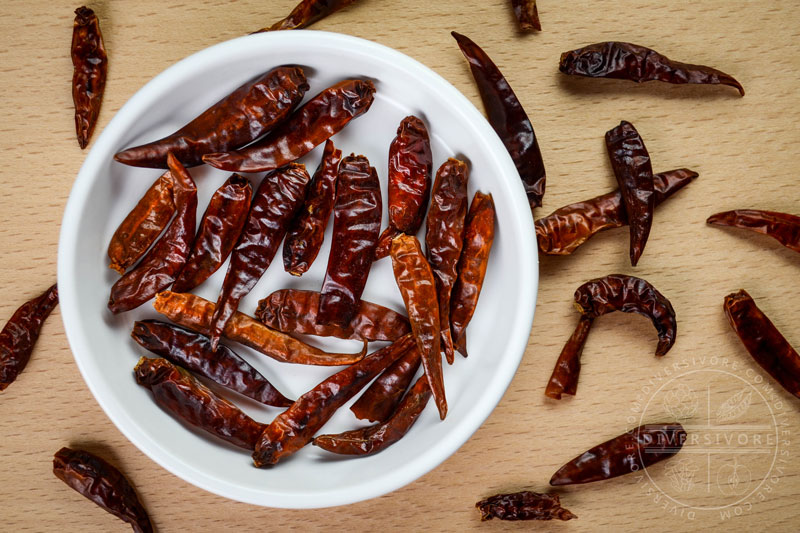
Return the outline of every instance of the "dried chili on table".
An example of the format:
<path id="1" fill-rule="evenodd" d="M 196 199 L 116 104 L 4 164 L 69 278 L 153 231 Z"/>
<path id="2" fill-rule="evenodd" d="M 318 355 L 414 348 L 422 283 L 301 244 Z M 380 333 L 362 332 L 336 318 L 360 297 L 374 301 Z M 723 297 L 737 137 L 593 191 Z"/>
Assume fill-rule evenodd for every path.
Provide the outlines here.
<path id="1" fill-rule="evenodd" d="M 541 31 L 541 27 L 537 8 L 536 4 L 536 0 L 510 0 L 521 31 L 529 31 L 534 30 Z"/>
<path id="2" fill-rule="evenodd" d="M 556 519 L 564 521 L 577 518 L 573 513 L 561 506 L 559 495 L 554 493 L 538 493 L 530 491 L 522 491 L 518 493 L 500 494 L 487 498 L 476 503 L 476 507 L 480 510 L 482 521 L 490 520 L 494 518 L 501 520 L 549 520 Z"/>
<path id="3" fill-rule="evenodd" d="M 350 408 L 357 418 L 377 422 L 382 422 L 388 419 L 396 410 L 418 369 L 421 363 L 420 355 L 415 346 L 389 366 L 364 392 Z"/>
<path id="4" fill-rule="evenodd" d="M 263 28 L 253 33 L 282 30 L 302 29 L 355 2 L 357 0 L 302 0 L 292 11 L 288 16 L 275 23 L 271 26 Z"/>
<path id="5" fill-rule="evenodd" d="M 282 66 L 273 69 L 245 83 L 210 107 L 177 131 L 161 139 L 142 145 L 125 149 L 114 156 L 116 160 L 127 165 L 165 169 L 167 154 L 171 152 L 187 167 L 201 164 L 203 155 L 236 149 L 246 145 L 273 129 L 287 118 L 289 114 L 302 100 L 305 93 L 309 88 L 303 69 L 297 66 Z"/>
<path id="6" fill-rule="evenodd" d="M 72 92 L 75 111 L 76 134 L 79 144 L 82 149 L 87 146 L 96 124 L 100 109 L 107 77 L 108 61 L 97 17 L 91 8 L 83 6 L 75 10 L 75 14 L 71 50 L 72 61 L 74 68 L 72 84 Z"/>
<path id="7" fill-rule="evenodd" d="M 745 93 L 743 87 L 738 81 L 728 74 L 707 66 L 690 64 L 674 61 L 651 49 L 630 43 L 612 41 L 593 44 L 582 48 L 563 53 L 560 58 L 559 69 L 562 73 L 597 78 L 609 78 L 630 80 L 639 83 L 650 81 L 660 81 L 675 84 L 721 84 L 735 87 L 743 97 Z"/>
<path id="8" fill-rule="evenodd" d="M 24 369 L 28 363 L 44 322 L 59 301 L 57 285 L 53 284 L 41 295 L 25 303 L 16 310 L 0 332 L 0 391 L 5 390 L 18 376 Z"/>
<path id="9" fill-rule="evenodd" d="M 580 371 L 580 358 L 593 321 L 595 317 L 588 315 L 581 315 L 578 325 L 563 349 L 557 361 L 545 391 L 545 395 L 554 399 L 561 399 L 562 394 L 575 395 L 577 390 L 578 378 Z"/>
<path id="10" fill-rule="evenodd" d="M 138 497 L 132 485 L 118 469 L 99 457 L 87 451 L 64 447 L 54 454 L 53 465 L 53 474 L 73 489 L 111 514 L 130 524 L 136 533 L 150 533 L 154 530 L 147 512 Z"/>
<path id="11" fill-rule="evenodd" d="M 546 174 L 540 150 L 532 124 L 508 82 L 497 67 L 483 50 L 468 38 L 455 32 L 451 32 L 470 65 L 471 71 L 479 90 L 490 123 L 504 144 L 517 168 L 531 208 L 540 207 L 545 190 Z"/>
<path id="12" fill-rule="evenodd" d="M 711 225 L 733 227 L 752 231 L 772 237 L 786 247 L 796 252 L 800 252 L 800 216 L 777 212 L 747 209 L 729 211 L 715 214 L 708 218 L 706 222 Z"/>
<path id="13" fill-rule="evenodd" d="M 242 172 L 259 172 L 277 169 L 303 156 L 346 126 L 351 120 L 368 111 L 374 99 L 375 85 L 369 80 L 353 79 L 343 81 L 323 91 L 304 104 L 284 122 L 264 138 L 240 150 L 208 154 L 203 156 L 203 161 L 212 166 L 224 170 Z"/>

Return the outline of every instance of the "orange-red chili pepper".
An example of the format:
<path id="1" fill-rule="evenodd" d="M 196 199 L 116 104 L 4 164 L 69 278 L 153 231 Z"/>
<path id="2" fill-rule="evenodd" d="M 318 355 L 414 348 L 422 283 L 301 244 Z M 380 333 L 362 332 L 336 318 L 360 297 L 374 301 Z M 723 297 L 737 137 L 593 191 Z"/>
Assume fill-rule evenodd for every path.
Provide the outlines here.
<path id="1" fill-rule="evenodd" d="M 102 101 L 107 75 L 108 61 L 98 20 L 93 10 L 83 6 L 75 10 L 76 17 L 74 21 L 71 53 L 74 70 L 72 85 L 72 92 L 75 111 L 76 132 L 79 144 L 82 149 L 87 146 L 97 121 Z"/>
<path id="2" fill-rule="evenodd" d="M 718 213 L 708 218 L 706 222 L 711 225 L 731 227 L 745 229 L 772 237 L 786 247 L 796 252 L 800 252 L 800 216 L 777 212 L 747 209 Z"/>
<path id="3" fill-rule="evenodd" d="M 371 384 L 350 408 L 357 418 L 378 422 L 386 421 L 394 413 L 404 394 L 408 388 L 421 363 L 420 355 L 416 345 L 393 363 Z"/>
<path id="4" fill-rule="evenodd" d="M 554 399 L 562 399 L 562 394 L 575 395 L 581 366 L 580 361 L 583 349 L 594 319 L 593 315 L 582 315 L 575 330 L 561 352 L 546 388 L 545 395 Z"/>

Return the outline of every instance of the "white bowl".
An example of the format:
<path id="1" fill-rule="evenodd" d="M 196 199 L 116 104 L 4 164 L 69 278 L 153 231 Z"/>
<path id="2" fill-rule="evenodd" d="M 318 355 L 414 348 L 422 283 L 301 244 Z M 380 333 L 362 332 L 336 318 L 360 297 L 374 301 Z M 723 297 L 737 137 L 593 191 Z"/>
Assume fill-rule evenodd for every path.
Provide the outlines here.
<path id="1" fill-rule="evenodd" d="M 533 224 L 523 188 L 510 157 L 486 120 L 457 89 L 425 66 L 396 51 L 362 39 L 319 31 L 285 31 L 247 36 L 213 46 L 179 62 L 151 80 L 126 103 L 100 135 L 79 172 L 63 217 L 58 257 L 58 280 L 65 331 L 79 368 L 89 388 L 110 419 L 131 442 L 160 465 L 190 483 L 225 497 L 265 507 L 312 508 L 347 504 L 389 493 L 428 472 L 457 450 L 485 420 L 507 389 L 526 347 L 534 311 L 538 274 Z M 161 171 L 124 166 L 111 158 L 120 149 L 152 140 L 174 131 L 243 82 L 279 64 L 300 64 L 305 68 L 311 85 L 307 98 L 341 79 L 363 76 L 374 80 L 378 89 L 372 109 L 332 139 L 345 155 L 353 152 L 365 154 L 380 174 L 385 204 L 388 147 L 403 116 L 413 113 L 425 119 L 431 134 L 435 169 L 450 156 L 467 157 L 471 165 L 469 197 L 476 191 L 492 192 L 497 212 L 496 236 L 479 305 L 468 331 L 470 357 L 445 367 L 445 384 L 450 413 L 440 422 L 432 401 L 405 438 L 376 456 L 343 459 L 311 445 L 269 470 L 254 468 L 249 454 L 178 421 L 155 404 L 149 391 L 136 384 L 131 370 L 145 352 L 129 336 L 134 320 L 159 317 L 150 304 L 114 317 L 106 308 L 110 287 L 119 276 L 107 267 L 106 247 L 117 226 Z M 234 343 L 233 348 L 255 366 L 288 397 L 298 397 L 337 369 L 281 364 Z M 325 244 L 311 270 L 299 279 L 283 272 L 280 249 L 267 273 L 239 307 L 252 315 L 258 300 L 277 288 L 290 287 L 319 290 L 326 267 L 330 238 L 330 223 Z M 363 298 L 402 310 L 403 305 L 387 258 L 374 265 Z M 230 174 L 205 166 L 190 170 L 199 188 L 199 219 L 212 193 Z M 247 413 L 268 423 L 280 410 L 229 394 Z M 344 406 L 323 429 L 327 434 L 363 425 Z M 227 264 L 195 292 L 215 302 Z M 359 351 L 353 341 L 319 340 L 322 348 Z M 313 173 L 322 152 L 320 147 L 301 160 Z M 461 61 L 454 42 L 454 61 Z M 250 175 L 255 185 L 262 175 Z M 388 224 L 385 207 L 383 227 Z"/>

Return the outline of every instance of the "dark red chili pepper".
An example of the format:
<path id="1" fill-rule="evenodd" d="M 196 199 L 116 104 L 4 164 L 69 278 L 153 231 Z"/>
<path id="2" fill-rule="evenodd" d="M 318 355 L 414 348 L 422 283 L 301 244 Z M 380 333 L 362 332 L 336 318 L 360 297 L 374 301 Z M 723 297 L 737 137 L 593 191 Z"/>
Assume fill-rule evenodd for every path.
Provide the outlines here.
<path id="1" fill-rule="evenodd" d="M 213 319 L 209 329 L 212 347 L 216 348 L 225 326 L 238 308 L 239 301 L 252 289 L 270 265 L 292 219 L 301 207 L 304 200 L 308 183 L 310 179 L 304 165 L 292 163 L 287 166 L 265 176 L 256 192 L 246 224 L 231 255 L 230 262 L 217 303 Z"/>
<path id="2" fill-rule="evenodd" d="M 100 109 L 107 76 L 108 61 L 98 20 L 93 10 L 83 6 L 76 9 L 73 30 L 71 53 L 74 70 L 72 85 L 72 90 L 75 113 L 76 132 L 79 144 L 82 149 L 87 146 L 97 121 Z"/>
<path id="3" fill-rule="evenodd" d="M 58 303 L 58 292 L 57 287 L 55 283 L 41 295 L 27 302 L 18 308 L 0 332 L 0 391 L 5 390 L 17 377 L 23 371 L 30 359 L 35 344 L 39 336 L 43 323 Z"/>
<path id="4" fill-rule="evenodd" d="M 118 469 L 99 457 L 84 450 L 75 450 L 64 447 L 54 454 L 53 465 L 53 474 L 67 485 L 111 514 L 130 524 L 136 533 L 150 533 L 154 530 L 146 510 L 140 501 L 132 485 Z"/>
<path id="5" fill-rule="evenodd" d="M 421 363 L 420 355 L 415 346 L 393 363 L 372 383 L 352 406 L 351 410 L 357 418 L 377 422 L 383 422 L 391 417 L 409 386 Z"/>
<path id="6" fill-rule="evenodd" d="M 291 289 L 283 289 L 274 292 L 259 302 L 255 315 L 262 322 L 269 327 L 285 333 L 324 336 L 371 341 L 394 341 L 411 331 L 408 319 L 399 313 L 379 305 L 361 300 L 356 314 L 346 327 L 320 324 L 317 320 L 320 292 Z"/>
<path id="7" fill-rule="evenodd" d="M 252 188 L 248 180 L 237 174 L 233 174 L 214 194 L 202 218 L 190 255 L 172 287 L 174 292 L 188 292 L 202 283 L 221 267 L 233 248 L 247 220 L 252 196 Z"/>
<path id="8" fill-rule="evenodd" d="M 511 0 L 514 12 L 518 22 L 519 28 L 522 31 L 529 31 L 534 30 L 541 31 L 541 27 L 536 4 L 536 0 Z"/>
<path id="9" fill-rule="evenodd" d="M 659 424 L 648 424 L 638 427 L 610 440 L 596 446 L 576 457 L 559 469 L 551 478 L 550 485 L 556 486 L 588 483 L 608 479 L 635 472 L 671 457 L 679 452 L 685 442 L 687 433 L 679 422 Z"/>
<path id="10" fill-rule="evenodd" d="M 577 390 L 578 378 L 581 366 L 580 360 L 585 343 L 592 324 L 594 320 L 593 316 L 582 314 L 575 330 L 563 349 L 558 359 L 545 391 L 545 395 L 554 399 L 561 399 L 562 394 L 575 395 Z"/>
<path id="11" fill-rule="evenodd" d="M 468 38 L 455 32 L 451 32 L 469 63 L 472 73 L 477 85 L 490 123 L 504 144 L 516 166 L 523 184 L 531 209 L 541 206 L 543 196 L 545 192 L 546 176 L 543 161 L 534 130 L 528 117 L 509 84 L 500 71 L 485 52 Z"/>
<path id="12" fill-rule="evenodd" d="M 561 506 L 559 495 L 554 493 L 545 494 L 528 491 L 523 491 L 516 493 L 495 495 L 476 503 L 476 507 L 480 510 L 482 522 L 496 518 L 502 520 L 549 520 L 556 519 L 565 521 L 578 517 Z"/>
<path id="13" fill-rule="evenodd" d="M 800 399 L 800 356 L 769 319 L 757 306 L 750 295 L 744 289 L 725 297 L 723 308 L 731 326 L 755 361 L 786 390 Z"/>
<path id="14" fill-rule="evenodd" d="M 339 170 L 334 217 L 332 243 L 326 273 L 322 287 L 317 318 L 318 324 L 347 326 L 358 311 L 360 300 L 374 256 L 374 252 L 380 230 L 382 204 L 379 178 L 375 169 L 371 167 L 366 157 L 351 155 L 342 160 Z"/>
<path id="15" fill-rule="evenodd" d="M 183 266 L 190 252 L 195 234 L 197 198 L 197 189 L 191 176 L 175 157 L 170 154 L 167 159 L 174 182 L 174 196 L 177 212 L 169 227 L 138 265 L 113 284 L 108 304 L 108 308 L 115 314 L 131 310 L 141 305 L 172 284 Z"/>
<path id="16" fill-rule="evenodd" d="M 345 127 L 349 122 L 367 111 L 374 100 L 375 86 L 370 80 L 353 79 L 343 81 L 325 90 L 307 102 L 283 123 L 263 139 L 241 150 L 203 155 L 203 161 L 211 166 L 225 170 L 243 172 L 259 172 L 277 169 L 301 157 Z"/>
<path id="17" fill-rule="evenodd" d="M 275 418 L 263 432 L 253 454 L 254 463 L 258 467 L 272 465 L 299 450 L 311 441 L 315 433 L 328 421 L 335 411 L 355 395 L 380 372 L 409 349 L 415 343 L 410 333 L 387 347 L 373 353 L 358 362 L 326 379 L 310 391 L 301 396 L 293 405 Z"/>
<path id="18" fill-rule="evenodd" d="M 287 408 L 292 402 L 280 393 L 264 376 L 228 347 L 221 345 L 215 350 L 211 349 L 209 340 L 201 334 L 173 325 L 153 320 L 135 321 L 131 336 L 138 344 L 155 354 L 211 380 L 225 387 L 264 404 Z"/>
<path id="19" fill-rule="evenodd" d="M 741 84 L 730 75 L 707 66 L 683 63 L 671 60 L 651 49 L 630 43 L 612 41 L 593 44 L 582 48 L 563 53 L 560 60 L 559 69 L 562 73 L 597 78 L 609 78 L 630 80 L 640 83 L 648 81 L 660 81 L 675 84 L 721 84 L 735 87 L 743 97 L 745 93 Z"/>
<path id="20" fill-rule="evenodd" d="M 299 29 L 305 28 L 335 12 L 355 2 L 357 0 L 302 0 L 292 11 L 288 16 L 269 27 L 264 28 L 253 33 L 282 30 Z"/>
<path id="21" fill-rule="evenodd" d="M 800 252 L 800 217 L 785 213 L 749 209 L 747 210 L 737 210 L 724 212 L 713 215 L 706 220 L 708 224 L 719 226 L 725 226 L 745 229 L 770 236 L 786 247 L 796 252 Z"/>
<path id="22" fill-rule="evenodd" d="M 245 83 L 210 107 L 179 130 L 163 138 L 144 145 L 129 148 L 116 154 L 115 159 L 122 163 L 140 167 L 165 168 L 167 155 L 170 151 L 187 167 L 201 164 L 203 155 L 214 153 L 230 151 L 244 146 L 268 132 L 285 120 L 302 99 L 309 86 L 302 68 L 297 66 L 281 66 Z"/>
<path id="23" fill-rule="evenodd" d="M 326 142 L 321 163 L 313 176 L 305 203 L 295 219 L 290 224 L 283 246 L 283 262 L 285 271 L 296 276 L 300 276 L 310 268 L 318 254 L 324 239 L 324 235 L 336 198 L 336 188 L 338 169 L 342 154 L 329 138 Z"/>

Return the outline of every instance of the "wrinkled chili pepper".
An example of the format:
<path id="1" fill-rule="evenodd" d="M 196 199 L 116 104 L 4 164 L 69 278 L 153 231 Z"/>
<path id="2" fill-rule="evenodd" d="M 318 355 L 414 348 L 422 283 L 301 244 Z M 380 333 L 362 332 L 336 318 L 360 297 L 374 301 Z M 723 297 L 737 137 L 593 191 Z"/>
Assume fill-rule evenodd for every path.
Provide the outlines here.
<path id="1" fill-rule="evenodd" d="M 274 292 L 259 302 L 255 315 L 259 320 L 269 327 L 285 333 L 324 336 L 371 341 L 393 341 L 410 332 L 410 325 L 406 317 L 388 308 L 361 300 L 356 314 L 346 327 L 320 324 L 317 320 L 320 292 L 291 289 L 282 289 Z"/>
<path id="2" fill-rule="evenodd" d="M 138 260 L 158 237 L 170 221 L 176 209 L 173 199 L 173 179 L 172 174 L 168 171 L 157 179 L 119 226 L 112 237 L 107 252 L 110 259 L 109 267 L 122 274 Z"/>
<path id="3" fill-rule="evenodd" d="M 535 221 L 537 241 L 540 252 L 550 255 L 567 255 L 572 253 L 582 244 L 596 234 L 607 229 L 618 228 L 628 224 L 628 217 L 624 207 L 620 190 L 616 189 L 612 192 L 581 202 L 568 205 L 558 209 L 552 213 Z M 654 208 L 658 206 L 697 177 L 697 173 L 687 169 L 678 169 L 654 175 Z"/>
<path id="4" fill-rule="evenodd" d="M 495 210 L 492 195 L 476 192 L 467 215 L 464 244 L 457 268 L 458 276 L 451 292 L 450 323 L 454 346 L 462 355 L 467 356 L 466 343 L 466 328 L 473 316 L 483 283 L 494 236 Z"/>
<path id="5" fill-rule="evenodd" d="M 382 204 L 379 178 L 375 169 L 371 167 L 366 157 L 352 154 L 341 161 L 337 183 L 337 195 L 334 211 L 332 243 L 326 272 L 321 291 L 317 320 L 320 324 L 346 327 L 358 312 L 361 296 L 369 274 L 380 229 Z"/>
<path id="6" fill-rule="evenodd" d="M 261 29 L 254 33 L 283 30 L 300 29 L 305 28 L 335 12 L 355 2 L 357 0 L 302 0 L 292 11 L 288 16 L 272 25 Z"/>
<path id="7" fill-rule="evenodd" d="M 519 28 L 522 31 L 530 31 L 532 30 L 541 31 L 541 27 L 537 8 L 536 4 L 536 0 L 511 0 L 515 16 L 518 22 Z"/>
<path id="8" fill-rule="evenodd" d="M 253 450 L 261 433 L 267 425 L 255 421 L 230 402 L 216 394 L 197 380 L 187 371 L 162 358 L 150 358 L 142 357 L 134 368 L 135 377 L 138 384 L 147 388 L 151 391 L 157 404 L 180 419 L 237 446 L 249 450 Z"/>
<path id="9" fill-rule="evenodd" d="M 0 391 L 5 390 L 25 368 L 29 361 L 35 344 L 39 336 L 43 323 L 58 303 L 59 299 L 57 286 L 55 283 L 41 295 L 25 303 L 16 310 L 0 332 Z"/>
<path id="10" fill-rule="evenodd" d="M 351 410 L 357 418 L 377 422 L 386 421 L 394 413 L 404 394 L 408 388 L 420 365 L 421 361 L 418 349 L 415 346 L 393 363 L 372 383 L 352 406 Z"/>
<path id="11" fill-rule="evenodd" d="M 287 166 L 265 176 L 259 186 L 251 206 L 247 221 L 231 254 L 229 266 L 218 299 L 210 329 L 211 346 L 216 348 L 223 330 L 237 309 L 240 301 L 255 285 L 270 265 L 279 246 L 284 237 L 289 223 L 301 207 L 304 200 L 308 183 L 310 179 L 304 165 L 292 163 Z"/>
<path id="12" fill-rule="evenodd" d="M 786 247 L 796 252 L 800 252 L 800 216 L 777 212 L 745 209 L 729 211 L 715 214 L 708 218 L 706 222 L 711 225 L 733 227 L 752 231 L 772 237 Z"/>
<path id="13" fill-rule="evenodd" d="M 64 447 L 54 454 L 53 465 L 53 474 L 70 487 L 111 514 L 130 524 L 136 533 L 150 533 L 154 530 L 146 510 L 140 501 L 132 485 L 117 468 L 90 452 Z"/>
<path id="14" fill-rule="evenodd" d="M 593 44 L 582 48 L 563 53 L 560 59 L 559 70 L 565 74 L 599 78 L 609 78 L 630 80 L 639 83 L 650 81 L 660 81 L 675 84 L 721 84 L 735 87 L 743 97 L 745 93 L 741 84 L 730 75 L 710 67 L 673 61 L 651 49 L 630 43 L 612 41 Z"/>
<path id="15" fill-rule="evenodd" d="M 723 308 L 731 326 L 755 361 L 786 390 L 800 399 L 800 356 L 769 319 L 757 306 L 750 295 L 744 289 L 725 297 Z"/>
<path id="16" fill-rule="evenodd" d="M 438 169 L 432 192 L 431 206 L 428 213 L 426 227 L 426 256 L 434 275 L 439 304 L 441 337 L 447 361 L 452 365 L 454 358 L 454 351 L 450 328 L 450 308 L 451 292 L 458 275 L 457 267 L 464 243 L 465 227 L 468 200 L 467 193 L 468 167 L 464 162 L 451 158 Z"/>
<path id="17" fill-rule="evenodd" d="M 605 133 L 605 137 L 608 154 L 618 183 L 630 228 L 630 257 L 632 266 L 636 266 L 642 254 L 650 232 L 655 205 L 653 173 L 649 155 L 639 134 L 632 124 L 622 120 L 621 124 Z"/>
<path id="18" fill-rule="evenodd" d="M 499 494 L 477 502 L 476 506 L 480 511 L 482 521 L 490 520 L 494 518 L 501 520 L 549 520 L 556 519 L 564 521 L 577 518 L 573 513 L 561 506 L 559 495 L 554 493 L 538 493 L 530 491 L 522 491 L 517 493 L 505 494 Z"/>
<path id="19" fill-rule="evenodd" d="M 300 276 L 310 268 L 318 254 L 324 239 L 324 235 L 335 201 L 338 170 L 342 154 L 340 150 L 336 149 L 332 141 L 328 139 L 325 144 L 322 160 L 312 179 L 306 200 L 302 208 L 289 226 L 283 248 L 283 262 L 285 271 L 296 276 Z"/>
<path id="20" fill-rule="evenodd" d="M 176 158 L 170 154 L 167 159 L 174 181 L 174 196 L 177 212 L 169 227 L 136 267 L 117 280 L 112 287 L 108 304 L 108 308 L 115 314 L 131 310 L 141 305 L 172 284 L 183 266 L 190 252 L 195 234 L 197 198 L 197 190 L 193 179 Z"/>
<path id="21" fill-rule="evenodd" d="M 551 478 L 550 485 L 556 486 L 588 483 L 608 479 L 635 472 L 671 457 L 680 451 L 686 439 L 687 433 L 679 422 L 658 424 L 645 424 L 594 447 L 565 464 Z"/>
<path id="22" fill-rule="evenodd" d="M 165 168 L 167 155 L 170 151 L 187 167 L 201 164 L 203 155 L 232 150 L 243 147 L 274 128 L 285 120 L 302 99 L 309 86 L 302 68 L 297 66 L 281 66 L 245 83 L 210 107 L 179 130 L 161 139 L 139 146 L 129 148 L 114 155 L 116 160 L 127 165 L 156 168 Z"/>
<path id="23" fill-rule="evenodd" d="M 73 30 L 71 53 L 74 69 L 72 85 L 72 92 L 75 111 L 76 132 L 79 144 L 82 149 L 86 147 L 93 132 L 100 111 L 107 75 L 108 61 L 98 20 L 93 10 L 83 6 L 76 9 Z"/>
<path id="24" fill-rule="evenodd" d="M 468 38 L 455 32 L 451 32 L 469 63 L 490 123 L 504 144 L 517 168 L 531 208 L 540 207 L 545 190 L 546 174 L 540 150 L 532 124 L 509 84 L 500 71 L 485 52 Z"/>
<path id="25" fill-rule="evenodd" d="M 252 348 L 276 360 L 289 363 L 328 366 L 346 365 L 354 363 L 362 359 L 366 353 L 366 342 L 361 352 L 354 354 L 329 353 L 304 343 L 288 335 L 271 329 L 249 316 L 236 311 L 226 325 L 223 334 L 227 338 Z M 164 291 L 157 295 L 154 304 L 155 310 L 178 324 L 207 336 L 215 309 L 214 303 L 192 294 Z"/>
<path id="26" fill-rule="evenodd" d="M 595 317 L 588 315 L 581 315 L 578 325 L 563 349 L 558 359 L 545 391 L 545 395 L 554 399 L 561 399 L 562 394 L 575 395 L 580 371 L 580 358 L 593 321 Z"/>
<path id="27" fill-rule="evenodd" d="M 447 411 L 440 348 L 440 325 L 439 308 L 434 278 L 430 266 L 422 252 L 420 244 L 416 237 L 402 234 L 392 241 L 391 256 L 395 279 L 404 301 L 415 340 L 422 361 L 422 365 L 433 395 L 441 419 L 445 418 Z"/>
<path id="28" fill-rule="evenodd" d="M 325 90 L 307 102 L 278 127 L 263 139 L 241 150 L 209 154 L 202 157 L 204 162 L 219 169 L 242 172 L 259 172 L 277 169 L 301 157 L 345 127 L 351 120 L 368 111 L 374 99 L 375 85 L 369 80 L 353 79 L 343 81 Z"/>
<path id="29" fill-rule="evenodd" d="M 231 252 L 247 220 L 252 196 L 252 188 L 248 180 L 237 174 L 233 174 L 213 195 L 204 213 L 190 254 L 172 287 L 173 292 L 188 292 L 205 281 L 220 268 Z"/>
<path id="30" fill-rule="evenodd" d="M 290 407 L 275 418 L 263 432 L 253 454 L 254 463 L 258 467 L 272 465 L 299 450 L 311 441 L 315 433 L 328 421 L 335 411 L 355 395 L 372 379 L 413 345 L 414 341 L 410 333 L 387 347 L 373 353 L 356 363 L 324 380 L 310 391 L 304 394 Z"/>
<path id="31" fill-rule="evenodd" d="M 137 343 L 149 351 L 197 374 L 205 377 L 227 388 L 264 404 L 280 407 L 288 407 L 292 402 L 280 393 L 264 376 L 228 347 L 221 345 L 215 350 L 211 349 L 209 340 L 201 334 L 173 325 L 153 320 L 135 321 L 131 336 Z"/>

